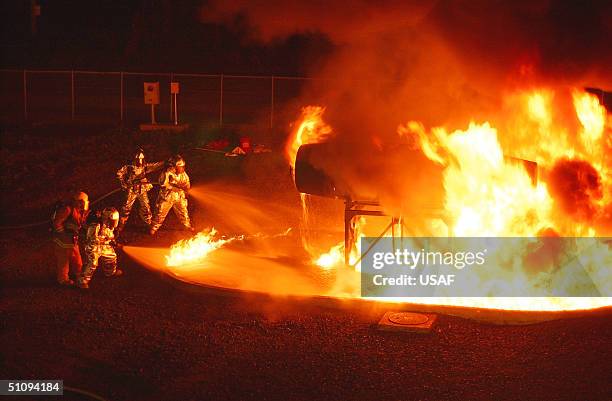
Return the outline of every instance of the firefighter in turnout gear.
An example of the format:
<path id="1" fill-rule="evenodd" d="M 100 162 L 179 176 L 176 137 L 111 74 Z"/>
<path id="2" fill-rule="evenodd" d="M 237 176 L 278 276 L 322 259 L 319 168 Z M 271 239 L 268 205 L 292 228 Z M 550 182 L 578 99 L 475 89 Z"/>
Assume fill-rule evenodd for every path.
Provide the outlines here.
<path id="1" fill-rule="evenodd" d="M 150 234 L 154 235 L 162 224 L 171 208 L 173 209 L 180 222 L 189 230 L 193 231 L 189 216 L 187 207 L 188 205 L 186 193 L 190 188 L 190 182 L 189 177 L 185 171 L 185 162 L 181 156 L 177 155 L 170 160 L 170 165 L 160 176 L 159 181 L 161 186 L 156 205 L 156 211 L 151 225 Z"/>
<path id="2" fill-rule="evenodd" d="M 130 164 L 125 165 L 118 170 L 116 175 L 120 182 L 123 189 L 126 193 L 126 199 L 121 210 L 121 216 L 118 231 L 120 231 L 126 223 L 134 203 L 138 198 L 139 206 L 139 213 L 140 217 L 147 225 L 151 225 L 151 211 L 148 193 L 152 188 L 152 184 L 147 179 L 146 174 L 159 169 L 163 166 L 163 162 L 153 163 L 146 163 L 145 158 L 144 151 L 140 148 L 136 153 L 133 160 Z"/>
<path id="3" fill-rule="evenodd" d="M 52 216 L 52 236 L 54 244 L 54 251 L 57 263 L 57 280 L 60 285 L 66 285 L 71 286 L 75 284 L 73 280 L 69 278 L 69 272 L 77 279 L 81 273 L 82 265 L 82 260 L 79 248 L 78 238 L 80 229 L 86 220 L 89 208 L 89 204 L 88 195 L 83 192 L 75 192 L 69 201 L 58 204 Z"/>
<path id="4" fill-rule="evenodd" d="M 81 288 L 88 288 L 89 283 L 99 264 L 102 263 L 103 272 L 106 277 L 119 276 L 123 274 L 122 270 L 117 269 L 117 256 L 114 247 L 116 245 L 115 240 L 114 231 L 119 222 L 119 212 L 113 207 L 108 207 L 102 211 L 99 218 L 88 226 L 85 243 L 85 252 L 87 257 L 87 261 L 82 274 L 79 278 L 78 286 Z"/>

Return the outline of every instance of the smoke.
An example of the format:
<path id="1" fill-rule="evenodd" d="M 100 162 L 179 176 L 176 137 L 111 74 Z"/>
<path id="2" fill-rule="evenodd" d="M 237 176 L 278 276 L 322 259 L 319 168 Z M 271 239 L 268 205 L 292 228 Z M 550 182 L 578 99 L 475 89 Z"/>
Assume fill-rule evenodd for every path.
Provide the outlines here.
<path id="1" fill-rule="evenodd" d="M 603 196 L 603 189 L 601 179 L 596 169 L 591 166 L 588 162 L 580 160 L 572 160 L 562 159 L 557 162 L 551 171 L 548 181 L 550 185 L 551 193 L 557 201 L 562 209 L 569 215 L 579 221 L 592 222 L 598 213 L 599 208 L 597 202 L 601 200 Z"/>
<path id="2" fill-rule="evenodd" d="M 313 62 L 311 76 L 325 78 L 313 81 L 303 90 L 302 105 L 310 104 L 312 98 L 328 108 L 324 118 L 335 130 L 333 155 L 319 160 L 320 166 L 338 180 L 348 182 L 365 194 L 378 193 L 387 209 L 395 210 L 411 203 L 414 194 L 417 199 L 439 198 L 441 187 L 440 175 L 428 160 L 415 154 L 405 154 L 398 146 L 397 127 L 411 120 L 421 121 L 427 127 L 444 125 L 464 129 L 471 120 L 492 122 L 493 126 L 504 125 L 504 96 L 513 90 L 537 87 L 611 87 L 612 78 L 607 69 L 612 61 L 608 38 L 612 37 L 612 3 L 604 0 L 587 2 L 542 0 L 530 1 L 481 0 L 381 1 L 325 2 L 214 0 L 201 7 L 201 20 L 246 27 L 249 39 L 266 43 L 282 40 L 292 35 L 313 33 L 326 35 L 337 47 L 324 66 Z"/>
<path id="3" fill-rule="evenodd" d="M 245 30 L 250 39 L 265 42 L 278 41 L 295 34 L 317 33 L 325 35 L 341 49 L 330 62 L 330 69 L 326 72 L 343 71 L 342 77 L 369 79 L 377 76 L 386 79 L 402 79 L 401 75 L 414 75 L 415 80 L 424 72 L 414 68 L 427 53 L 438 55 L 447 52 L 453 59 L 451 64 L 445 64 L 449 60 L 446 56 L 428 67 L 436 70 L 436 64 L 443 64 L 445 73 L 435 77 L 446 80 L 455 80 L 446 74 L 458 69 L 479 81 L 485 80 L 490 84 L 495 82 L 493 78 L 505 75 L 505 84 L 519 80 L 572 79 L 589 74 L 591 85 L 610 84 L 610 78 L 606 68 L 612 58 L 607 40 L 612 34 L 612 4 L 605 0 L 584 2 L 573 0 L 521 0 L 515 1 L 491 0 L 453 1 L 449 0 L 377 1 L 357 0 L 349 3 L 320 1 L 303 2 L 274 0 L 253 2 L 244 0 L 211 0 L 201 7 L 200 16 L 202 21 L 219 22 Z M 343 63 L 343 54 L 349 55 L 350 64 Z M 315 76 L 326 75 L 324 71 L 312 71 Z M 382 56 L 375 61 L 370 57 L 378 53 Z"/>
<path id="4" fill-rule="evenodd" d="M 202 21 L 211 22 L 221 22 L 232 26 L 242 19 L 246 19 L 250 28 L 251 39 L 266 42 L 285 38 L 294 34 L 303 34 L 319 32 L 327 35 L 337 44 L 350 43 L 383 33 L 391 28 L 409 26 L 418 22 L 431 8 L 435 4 L 434 0 L 389 1 L 375 2 L 364 0 L 356 0 L 348 3 L 317 0 L 306 2 L 274 0 L 264 1 L 232 0 L 228 1 L 212 0 L 202 7 L 200 15 Z"/>
<path id="5" fill-rule="evenodd" d="M 492 0 L 452 1 L 448 0 L 408 1 L 378 1 L 328 2 L 213 0 L 201 8 L 201 20 L 231 24 L 245 20 L 251 39 L 266 42 L 281 40 L 293 34 L 316 33 L 326 35 L 338 48 L 322 69 L 317 63 L 310 75 L 329 78 L 326 82 L 314 82 L 304 93 L 304 99 L 318 98 L 328 109 L 328 118 L 341 134 L 363 139 L 377 135 L 394 136 L 397 125 L 413 118 L 429 125 L 463 123 L 472 118 L 485 118 L 499 108 L 503 92 L 513 86 L 526 86 L 547 83 L 610 87 L 612 79 L 607 69 L 612 61 L 608 38 L 612 37 L 612 4 L 608 1 L 516 1 Z"/>

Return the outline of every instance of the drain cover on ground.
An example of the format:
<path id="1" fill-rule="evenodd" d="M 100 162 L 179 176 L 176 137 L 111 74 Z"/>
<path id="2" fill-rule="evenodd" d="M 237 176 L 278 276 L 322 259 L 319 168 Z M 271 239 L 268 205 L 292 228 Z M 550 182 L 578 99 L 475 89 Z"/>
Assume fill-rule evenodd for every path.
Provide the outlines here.
<path id="1" fill-rule="evenodd" d="M 378 323 L 378 328 L 381 330 L 396 331 L 405 331 L 426 333 L 430 331 L 436 319 L 436 315 L 434 314 L 417 313 L 407 312 L 386 312 Z"/>
<path id="2" fill-rule="evenodd" d="M 417 325 L 422 324 L 428 321 L 429 319 L 427 315 L 414 313 L 405 312 L 401 312 L 397 313 L 390 313 L 387 319 L 393 323 L 404 325 Z"/>

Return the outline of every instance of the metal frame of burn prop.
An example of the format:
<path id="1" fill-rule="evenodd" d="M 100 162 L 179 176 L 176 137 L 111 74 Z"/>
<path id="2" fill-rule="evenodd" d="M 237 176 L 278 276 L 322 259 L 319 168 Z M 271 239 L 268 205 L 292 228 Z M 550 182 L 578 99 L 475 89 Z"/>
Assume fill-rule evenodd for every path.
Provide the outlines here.
<path id="1" fill-rule="evenodd" d="M 399 228 L 399 236 L 401 242 L 403 240 L 404 230 L 411 231 L 405 224 L 405 219 L 401 216 L 399 217 L 391 216 L 383 212 L 380 203 L 376 201 L 372 201 L 345 199 L 344 222 L 344 251 L 345 265 L 353 267 L 357 265 L 386 234 L 391 230 L 392 245 L 395 250 L 396 227 Z M 376 237 L 366 250 L 361 253 L 353 265 L 350 264 L 350 253 L 355 240 L 355 231 L 356 227 L 355 220 L 356 216 L 367 216 L 390 217 L 391 221 L 386 227 L 381 234 Z M 532 185 L 536 185 L 538 181 L 538 166 L 536 162 L 513 157 L 506 156 L 505 159 L 513 163 L 522 164 L 532 180 Z M 444 211 L 439 209 L 432 208 L 421 210 L 429 215 L 440 219 L 450 227 L 452 226 L 451 218 Z M 400 246 L 404 245 L 400 242 Z"/>
<path id="2" fill-rule="evenodd" d="M 345 200 L 344 221 L 344 249 L 345 265 L 353 267 L 357 265 L 386 234 L 391 230 L 392 245 L 395 249 L 396 228 L 399 228 L 399 234 L 400 242 L 403 241 L 404 229 L 411 231 L 405 224 L 405 219 L 402 217 L 391 216 L 383 212 L 379 202 L 373 201 L 357 201 L 348 199 Z M 354 219 L 359 216 L 367 216 L 390 217 L 391 221 L 381 233 L 374 240 L 365 251 L 363 251 L 353 265 L 350 264 L 350 253 L 355 240 L 355 233 L 356 225 Z M 426 210 L 433 217 L 438 217 L 448 224 L 448 217 L 442 210 L 436 209 Z"/>

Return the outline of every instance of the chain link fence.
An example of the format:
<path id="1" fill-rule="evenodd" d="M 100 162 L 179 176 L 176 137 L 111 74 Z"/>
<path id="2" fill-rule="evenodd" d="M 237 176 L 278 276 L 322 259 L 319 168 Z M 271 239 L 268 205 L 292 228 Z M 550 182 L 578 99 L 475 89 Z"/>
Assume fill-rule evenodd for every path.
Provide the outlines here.
<path id="1" fill-rule="evenodd" d="M 180 82 L 180 91 L 177 102 L 179 121 L 202 125 L 226 126 L 248 124 L 254 124 L 271 127 L 286 126 L 296 115 L 298 104 L 294 110 L 287 111 L 287 106 L 298 100 L 306 83 L 314 80 L 310 78 L 286 77 L 157 73 L 78 71 L 7 70 L 0 70 L 0 119 L 3 123 L 73 121 L 101 123 L 118 123 L 129 125 L 150 122 L 150 106 L 144 104 L 143 83 L 148 82 L 159 82 L 160 92 L 160 104 L 156 106 L 156 120 L 161 123 L 173 121 L 171 106 L 170 82 Z"/>

